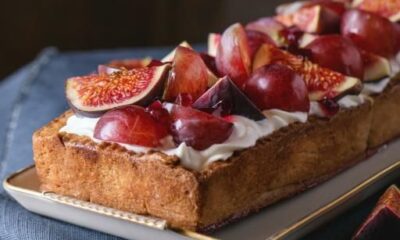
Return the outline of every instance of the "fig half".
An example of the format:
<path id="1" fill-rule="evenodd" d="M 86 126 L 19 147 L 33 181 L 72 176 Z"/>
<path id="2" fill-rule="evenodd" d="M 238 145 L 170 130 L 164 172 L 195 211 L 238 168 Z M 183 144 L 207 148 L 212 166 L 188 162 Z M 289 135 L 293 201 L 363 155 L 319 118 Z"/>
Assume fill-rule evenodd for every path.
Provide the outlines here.
<path id="1" fill-rule="evenodd" d="M 395 185 L 391 185 L 381 197 L 372 212 L 356 233 L 352 240 L 382 239 L 399 239 L 400 235 L 400 191 Z"/>
<path id="2" fill-rule="evenodd" d="M 79 114 L 90 117 L 96 117 L 108 110 L 128 105 L 137 104 L 137 105 L 150 103 L 155 98 L 160 95 L 170 66 L 167 65 L 156 67 L 137 68 L 130 70 L 123 70 L 109 74 L 95 74 L 69 78 L 66 82 L 66 97 L 72 109 Z"/>

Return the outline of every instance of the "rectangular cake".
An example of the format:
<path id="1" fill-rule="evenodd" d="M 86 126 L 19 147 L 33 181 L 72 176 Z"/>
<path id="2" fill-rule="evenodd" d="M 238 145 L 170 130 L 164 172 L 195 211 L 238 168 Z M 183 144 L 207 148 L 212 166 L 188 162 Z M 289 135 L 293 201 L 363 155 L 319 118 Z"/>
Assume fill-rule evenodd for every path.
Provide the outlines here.
<path id="1" fill-rule="evenodd" d="M 244 26 L 239 23 L 233 24 L 221 34 L 210 33 L 208 53 L 198 53 L 185 41 L 163 59 L 132 59 L 114 60 L 98 67 L 97 73 L 69 78 L 66 82 L 66 98 L 72 108 L 33 134 L 33 153 L 41 189 L 122 210 L 166 219 L 170 227 L 205 232 L 212 231 L 276 202 L 302 192 L 332 177 L 366 158 L 377 149 L 400 135 L 400 28 L 390 16 L 380 14 L 379 10 L 362 5 L 333 1 L 305 1 L 278 7 L 277 16 L 259 19 Z M 369 44 L 378 36 L 381 41 L 379 46 Z M 312 17 L 309 24 L 305 16 Z"/>

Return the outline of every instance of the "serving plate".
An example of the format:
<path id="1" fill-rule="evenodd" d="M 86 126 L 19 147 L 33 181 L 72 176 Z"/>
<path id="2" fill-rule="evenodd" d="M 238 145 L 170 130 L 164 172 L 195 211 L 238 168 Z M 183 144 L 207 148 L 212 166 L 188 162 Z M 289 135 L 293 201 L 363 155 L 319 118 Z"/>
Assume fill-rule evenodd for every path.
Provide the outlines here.
<path id="1" fill-rule="evenodd" d="M 3 185 L 7 192 L 24 207 L 30 211 L 84 227 L 100 231 L 128 239 L 158 239 L 162 240 L 177 239 L 255 239 L 297 239 L 355 204 L 360 202 L 398 177 L 400 173 L 400 139 L 379 149 L 376 154 L 329 180 L 299 195 L 273 205 L 236 223 L 231 224 L 208 236 L 181 229 L 170 229 L 166 221 L 161 219 L 129 213 L 49 192 L 40 192 L 39 183 L 34 166 L 28 167 L 13 174 L 4 180 Z"/>

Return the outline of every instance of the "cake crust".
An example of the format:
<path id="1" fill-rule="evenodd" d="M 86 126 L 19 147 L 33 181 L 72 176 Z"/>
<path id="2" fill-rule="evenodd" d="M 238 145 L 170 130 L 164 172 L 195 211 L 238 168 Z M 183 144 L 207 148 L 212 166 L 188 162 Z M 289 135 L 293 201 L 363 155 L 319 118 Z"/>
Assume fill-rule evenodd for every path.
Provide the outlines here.
<path id="1" fill-rule="evenodd" d="M 233 156 L 225 161 L 214 162 L 199 172 L 182 167 L 177 157 L 169 156 L 159 152 L 153 152 L 145 154 L 129 151 L 117 144 L 104 142 L 99 145 L 86 137 L 58 132 L 72 112 L 67 112 L 34 133 L 33 140 L 34 158 L 43 191 L 51 191 L 122 210 L 159 217 L 167 220 L 170 226 L 201 231 L 213 230 L 225 224 L 271 204 L 283 198 L 291 196 L 325 180 L 364 157 L 367 147 L 368 135 L 372 117 L 372 104 L 368 101 L 355 108 L 342 110 L 335 117 L 328 119 L 310 118 L 308 122 L 291 124 L 258 141 L 254 147 L 235 152 Z"/>
<path id="2" fill-rule="evenodd" d="M 382 93 L 371 96 L 374 101 L 373 110 L 373 114 L 370 134 L 368 142 L 369 148 L 375 149 L 384 144 L 400 136 L 400 73 L 391 79 L 389 84 Z"/>

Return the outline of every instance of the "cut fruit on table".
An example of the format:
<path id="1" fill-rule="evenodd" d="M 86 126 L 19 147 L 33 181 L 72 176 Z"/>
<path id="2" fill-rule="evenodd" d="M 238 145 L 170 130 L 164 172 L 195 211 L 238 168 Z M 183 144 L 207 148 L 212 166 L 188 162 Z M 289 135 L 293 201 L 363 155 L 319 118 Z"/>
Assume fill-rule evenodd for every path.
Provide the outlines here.
<path id="1" fill-rule="evenodd" d="M 385 239 L 397 239 L 400 235 L 400 191 L 395 185 L 391 185 L 381 197 L 375 207 L 371 213 L 362 225 L 353 238 L 353 240 L 362 240 Z"/>

